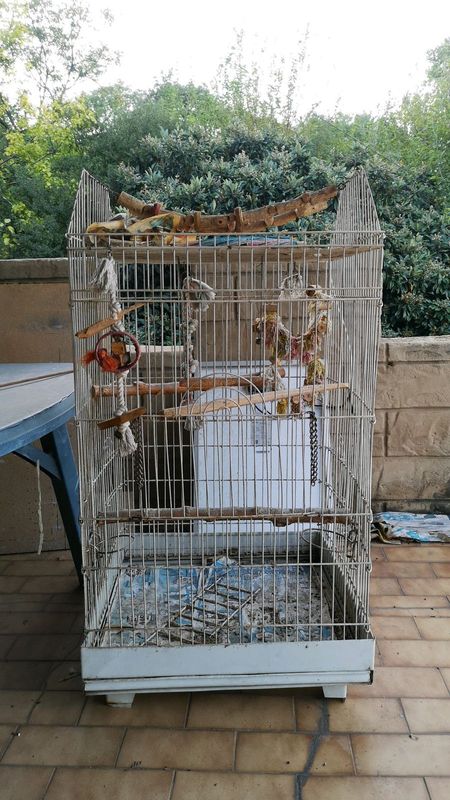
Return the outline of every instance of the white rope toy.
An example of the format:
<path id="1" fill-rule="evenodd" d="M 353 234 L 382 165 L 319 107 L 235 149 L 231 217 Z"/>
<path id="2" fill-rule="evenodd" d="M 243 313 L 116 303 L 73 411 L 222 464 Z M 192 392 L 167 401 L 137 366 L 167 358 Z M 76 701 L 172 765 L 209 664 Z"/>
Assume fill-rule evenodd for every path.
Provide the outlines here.
<path id="1" fill-rule="evenodd" d="M 182 285 L 182 290 L 185 302 L 183 305 L 183 320 L 184 340 L 185 362 L 183 366 L 184 375 L 185 379 L 194 376 L 198 370 L 198 362 L 194 357 L 194 350 L 193 337 L 199 326 L 199 314 L 207 311 L 211 302 L 213 302 L 216 296 L 214 289 L 204 282 L 198 279 L 186 276 Z M 184 426 L 186 430 L 195 430 L 203 426 L 203 420 L 199 417 L 187 417 Z"/>
<path id="2" fill-rule="evenodd" d="M 123 309 L 118 299 L 118 288 L 115 262 L 111 255 L 102 259 L 96 268 L 90 283 L 92 287 L 99 291 L 109 295 L 109 302 L 112 315 L 114 317 Z M 115 434 L 119 443 L 119 454 L 124 457 L 136 452 L 137 446 L 129 421 L 117 426 Z M 128 369 L 118 374 L 117 381 L 117 390 L 118 402 L 114 415 L 119 416 L 123 414 L 127 411 L 126 399 L 125 378 L 128 373 Z M 112 330 L 121 331 L 125 330 L 123 323 L 119 321 L 112 326 Z"/>

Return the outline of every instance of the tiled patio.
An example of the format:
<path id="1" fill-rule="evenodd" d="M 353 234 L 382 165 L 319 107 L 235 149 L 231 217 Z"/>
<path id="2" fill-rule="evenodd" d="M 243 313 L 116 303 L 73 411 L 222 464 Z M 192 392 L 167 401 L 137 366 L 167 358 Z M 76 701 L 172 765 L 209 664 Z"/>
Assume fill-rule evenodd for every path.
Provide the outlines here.
<path id="1" fill-rule="evenodd" d="M 450 546 L 403 546 L 373 547 L 372 622 L 378 641 L 378 664 L 374 685 L 350 688 L 348 701 L 323 701 L 320 691 L 139 696 L 130 710 L 111 710 L 101 698 L 85 699 L 81 689 L 78 656 L 82 618 L 82 597 L 67 553 L 54 553 L 43 556 L 5 556 L 0 558 L 0 795 L 3 800 L 150 800 L 326 800 L 450 800 Z"/>

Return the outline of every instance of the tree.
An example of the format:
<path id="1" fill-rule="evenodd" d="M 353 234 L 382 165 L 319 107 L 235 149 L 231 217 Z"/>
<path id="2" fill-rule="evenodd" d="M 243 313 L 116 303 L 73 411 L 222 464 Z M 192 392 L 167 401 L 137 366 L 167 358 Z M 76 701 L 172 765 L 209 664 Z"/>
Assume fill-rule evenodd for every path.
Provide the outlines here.
<path id="1" fill-rule="evenodd" d="M 117 59 L 116 55 L 100 44 L 94 47 L 85 44 L 85 34 L 92 24 L 88 6 L 81 0 L 57 6 L 43 0 L 16 1 L 10 4 L 0 0 L 0 73 L 4 89 L 0 99 L 0 254 L 4 258 L 13 255 L 52 255 L 64 248 L 64 233 L 70 208 L 70 202 L 82 164 L 82 143 L 95 118 L 83 98 L 68 100 L 71 90 L 86 79 L 93 80 L 100 76 L 108 64 Z M 21 91 L 10 97 L 12 83 L 21 86 Z M 111 19 L 105 11 L 105 20 Z"/>
<path id="2" fill-rule="evenodd" d="M 84 144 L 86 167 L 107 182 L 113 179 L 118 163 L 133 163 L 137 169 L 146 169 L 146 146 L 142 143 L 149 137 L 160 137 L 162 131 L 170 131 L 177 127 L 188 130 L 198 125 L 218 129 L 231 125 L 232 112 L 216 97 L 204 87 L 198 87 L 191 84 L 183 85 L 163 80 L 147 92 L 133 92 L 121 85 L 101 88 L 83 97 L 95 116 L 95 124 L 86 137 Z"/>
<path id="3" fill-rule="evenodd" d="M 8 133 L 2 166 L 3 215 L 10 218 L 16 235 L 3 244 L 2 257 L 28 257 L 60 255 L 65 251 L 65 234 L 79 175 L 83 165 L 82 141 L 86 130 L 92 122 L 92 115 L 82 99 L 64 103 L 54 103 L 41 111 L 37 120 L 30 124 L 17 115 L 18 128 Z"/>
<path id="4" fill-rule="evenodd" d="M 19 77 L 19 86 L 33 99 L 37 96 L 39 108 L 51 101 L 62 102 L 76 85 L 85 80 L 95 81 L 110 63 L 117 61 L 118 56 L 103 45 L 91 46 L 86 43 L 86 32 L 93 25 L 89 7 L 81 0 L 55 5 L 45 0 L 16 0 L 12 3 L 0 2 L 0 67 L 4 75 Z M 108 24 L 113 17 L 106 10 L 103 14 L 104 23 Z"/>
<path id="5" fill-rule="evenodd" d="M 282 122 L 285 126 L 293 127 L 298 120 L 298 113 L 306 69 L 307 39 L 298 42 L 295 55 L 284 54 L 277 51 L 269 52 L 264 45 L 262 49 L 267 67 L 262 69 L 260 56 L 256 62 L 251 56 L 248 38 L 242 30 L 236 33 L 235 41 L 228 55 L 219 66 L 214 84 L 214 92 L 233 113 L 235 118 L 248 125 L 257 124 L 264 120 L 266 125 L 272 122 Z"/>

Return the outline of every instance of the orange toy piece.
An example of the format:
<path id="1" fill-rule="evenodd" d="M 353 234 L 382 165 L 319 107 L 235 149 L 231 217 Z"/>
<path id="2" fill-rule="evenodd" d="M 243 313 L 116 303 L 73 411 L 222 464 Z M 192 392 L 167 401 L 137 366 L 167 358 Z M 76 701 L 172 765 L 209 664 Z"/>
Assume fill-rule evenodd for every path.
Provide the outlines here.
<path id="1" fill-rule="evenodd" d="M 86 367 L 95 360 L 104 372 L 118 373 L 127 371 L 135 365 L 139 359 L 140 355 L 140 348 L 138 342 L 134 336 L 128 332 L 111 330 L 107 333 L 102 335 L 98 340 L 95 349 L 87 352 L 81 359 L 82 365 Z M 107 337 L 111 337 L 112 341 L 110 353 L 102 343 Z M 135 351 L 134 358 L 126 347 L 127 342 L 131 344 Z"/>
<path id="2" fill-rule="evenodd" d="M 117 372 L 121 366 L 120 359 L 116 354 L 108 354 L 107 348 L 100 348 L 97 354 L 95 350 L 89 351 L 81 358 L 82 365 L 86 367 L 90 363 L 96 360 L 99 364 L 102 370 L 106 372 Z"/>

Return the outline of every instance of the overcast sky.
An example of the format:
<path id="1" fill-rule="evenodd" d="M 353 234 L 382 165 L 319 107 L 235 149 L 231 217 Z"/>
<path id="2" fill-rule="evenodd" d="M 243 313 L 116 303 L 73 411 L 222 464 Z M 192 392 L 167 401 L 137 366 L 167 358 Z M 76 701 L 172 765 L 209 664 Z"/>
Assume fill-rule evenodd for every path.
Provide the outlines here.
<path id="1" fill-rule="evenodd" d="M 91 8 L 98 10 L 108 7 L 116 17 L 112 26 L 99 32 L 108 45 L 122 52 L 121 66 L 110 70 L 101 82 L 120 80 L 134 88 L 147 89 L 162 74 L 172 69 L 180 82 L 210 83 L 235 40 L 237 30 L 244 30 L 250 59 L 257 62 L 264 76 L 271 58 L 282 54 L 288 58 L 298 53 L 298 40 L 306 40 L 306 61 L 299 110 L 302 114 L 319 102 L 319 111 L 332 112 L 335 108 L 348 113 L 381 110 L 389 101 L 396 102 L 406 93 L 419 87 L 425 76 L 427 51 L 439 45 L 450 32 L 450 3 L 443 0 L 380 0 L 372 3 L 362 0 L 285 0 L 275 3 L 264 0 L 229 0 L 225 2 L 173 0 L 167 3 L 153 3 L 148 0 L 91 0 Z"/>

